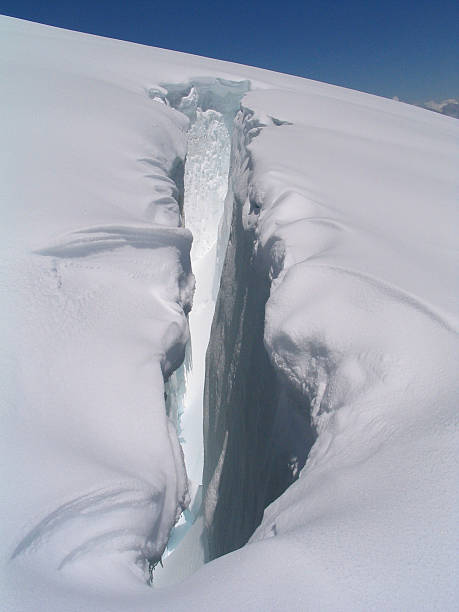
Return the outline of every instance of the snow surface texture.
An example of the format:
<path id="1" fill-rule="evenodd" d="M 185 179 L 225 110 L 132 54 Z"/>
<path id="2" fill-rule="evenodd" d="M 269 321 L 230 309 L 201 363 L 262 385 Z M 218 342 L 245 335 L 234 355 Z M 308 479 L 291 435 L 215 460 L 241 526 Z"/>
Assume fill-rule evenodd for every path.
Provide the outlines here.
<path id="1" fill-rule="evenodd" d="M 456 610 L 457 480 L 456 374 L 458 363 L 456 296 L 457 263 L 455 239 L 459 126 L 456 120 L 393 101 L 285 75 L 1 18 L 2 234 L 2 446 L 2 608 L 15 611 L 220 610 Z M 221 243 L 244 240 L 251 245 L 249 268 L 236 282 L 268 282 L 263 340 L 279 386 L 309 407 L 315 441 L 298 479 L 269 507 L 247 546 L 205 565 L 182 583 L 162 589 L 147 586 L 148 566 L 164 551 L 171 528 L 190 498 L 174 418 L 167 419 L 163 381 L 181 364 L 189 338 L 187 319 L 195 287 L 190 262 L 191 232 L 183 227 L 184 170 L 189 124 L 210 110 L 224 115 L 223 99 L 229 107 L 251 84 L 233 130 L 231 191 L 236 210 L 230 233 L 231 203 L 228 197 L 220 231 Z M 209 466 L 205 519 L 212 525 L 235 429 L 225 429 L 224 419 L 218 427 L 217 463 Z M 271 449 L 262 426 L 243 442 L 258 450 L 257 465 L 266 465 Z M 202 94 L 198 106 L 190 93 L 199 79 Z M 299 474 L 292 455 L 288 462 L 293 481 Z M 231 269 L 229 247 L 223 274 Z M 290 402 L 275 404 L 288 412 Z"/>

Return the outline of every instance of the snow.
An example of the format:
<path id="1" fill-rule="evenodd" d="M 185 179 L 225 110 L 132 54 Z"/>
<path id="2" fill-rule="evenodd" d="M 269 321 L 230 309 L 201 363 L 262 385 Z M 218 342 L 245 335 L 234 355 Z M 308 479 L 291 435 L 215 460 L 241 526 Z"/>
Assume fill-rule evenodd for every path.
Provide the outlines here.
<path id="1" fill-rule="evenodd" d="M 454 610 L 457 604 L 457 307 L 456 206 L 459 127 L 456 120 L 415 107 L 316 82 L 239 65 L 85 35 L 2 17 L 0 21 L 2 197 L 2 384 L 2 606 L 13 611 L 220 610 Z M 277 377 L 286 390 L 299 393 L 309 407 L 316 439 L 298 479 L 265 510 L 263 521 L 245 547 L 207 564 L 184 581 L 164 589 L 147 585 L 149 565 L 163 554 L 171 529 L 192 495 L 196 515 L 199 500 L 203 363 L 234 197 L 244 233 L 252 235 L 260 278 L 266 273 L 271 282 L 265 317 L 264 342 Z M 181 364 L 190 335 L 187 316 L 193 301 L 190 322 L 193 366 L 183 391 L 184 461 L 174 420 L 167 417 L 164 380 Z M 199 538 L 203 528 L 201 515 L 176 550 L 175 573 L 185 576 L 202 563 Z M 226 130 L 243 94 L 232 150 L 231 190 L 221 219 L 229 152 Z M 196 154 L 206 172 L 195 188 L 186 152 L 193 156 L 193 130 L 197 130 Z M 222 432 L 216 482 L 226 455 L 227 436 Z M 200 150 L 199 132 L 212 136 Z M 256 439 L 252 448 L 263 448 L 263 439 Z"/>

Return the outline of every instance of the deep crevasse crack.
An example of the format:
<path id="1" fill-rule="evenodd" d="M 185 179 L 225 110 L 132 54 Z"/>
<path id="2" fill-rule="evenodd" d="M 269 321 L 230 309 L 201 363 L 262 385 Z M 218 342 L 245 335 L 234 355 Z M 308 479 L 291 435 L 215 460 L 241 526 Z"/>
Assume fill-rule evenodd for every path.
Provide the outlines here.
<path id="1" fill-rule="evenodd" d="M 264 346 L 264 311 L 273 272 L 271 258 L 257 251 L 257 222 L 262 206 L 251 186 L 252 166 L 249 144 L 264 128 L 285 123 L 269 117 L 264 124 L 239 104 L 245 88 L 237 89 L 236 84 L 209 83 L 205 79 L 190 86 L 173 86 L 165 100 L 190 118 L 187 159 L 185 166 L 184 220 L 194 239 L 191 254 L 192 267 L 196 278 L 196 290 L 189 318 L 191 337 L 184 364 L 171 377 L 168 384 L 169 415 L 177 424 L 190 484 L 191 504 L 182 514 L 171 534 L 163 567 L 155 571 L 155 586 L 164 586 L 181 581 L 205 562 L 244 545 L 260 522 L 265 508 L 297 479 L 314 438 L 310 423 L 308 403 L 283 384 L 271 362 Z M 232 90 L 229 102 L 225 86 Z"/>
<path id="2" fill-rule="evenodd" d="M 189 480 L 192 501 L 189 509 L 185 511 L 175 528 L 168 545 L 168 553 L 173 551 L 195 519 L 200 507 L 203 461 L 203 435 L 202 431 L 205 358 L 216 301 L 216 289 L 219 283 L 220 270 L 217 264 L 219 227 L 222 218 L 227 187 L 230 156 L 230 138 L 222 115 L 214 110 L 204 111 L 197 109 L 196 118 L 189 131 L 187 160 L 185 167 L 185 224 L 193 233 L 191 256 L 192 266 L 196 281 L 196 288 L 189 320 L 191 341 L 187 351 L 187 357 L 182 367 L 171 378 L 169 385 L 169 394 L 173 394 L 177 412 L 176 417 Z"/>
<path id="3" fill-rule="evenodd" d="M 155 573 L 155 587 L 180 580 L 204 563 L 204 551 L 202 539 L 203 523 L 201 512 L 204 451 L 203 432 L 203 400 L 205 377 L 205 359 L 225 255 L 231 215 L 232 197 L 226 203 L 227 209 L 225 215 L 225 198 L 227 194 L 231 151 L 230 129 L 242 95 L 248 88 L 247 83 L 237 84 L 216 83 L 210 87 L 205 81 L 185 90 L 182 97 L 169 94 L 168 101 L 189 116 L 191 124 L 188 134 L 188 147 L 184 175 L 184 211 L 185 225 L 193 234 L 191 259 L 196 285 L 192 311 L 189 316 L 190 338 L 184 363 L 170 378 L 167 385 L 167 402 L 170 418 L 176 422 L 185 459 L 191 497 L 190 507 L 183 512 L 172 532 L 164 558 L 164 569 L 158 567 Z"/>

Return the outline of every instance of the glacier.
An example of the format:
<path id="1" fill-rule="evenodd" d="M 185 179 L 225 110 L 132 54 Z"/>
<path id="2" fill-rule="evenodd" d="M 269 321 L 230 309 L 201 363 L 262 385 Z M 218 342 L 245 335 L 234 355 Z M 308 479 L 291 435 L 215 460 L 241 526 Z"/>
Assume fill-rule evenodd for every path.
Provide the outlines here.
<path id="1" fill-rule="evenodd" d="M 132 44 L 1 17 L 2 230 L 2 478 L 2 608 L 15 611 L 220 610 L 455 610 L 457 603 L 457 261 L 458 125 L 455 119 L 359 92 L 255 68 Z"/>

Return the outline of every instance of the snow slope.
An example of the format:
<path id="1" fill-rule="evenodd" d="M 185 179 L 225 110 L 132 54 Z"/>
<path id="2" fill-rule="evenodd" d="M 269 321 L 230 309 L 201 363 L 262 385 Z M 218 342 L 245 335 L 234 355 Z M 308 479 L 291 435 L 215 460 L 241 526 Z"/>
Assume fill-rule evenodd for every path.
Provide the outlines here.
<path id="1" fill-rule="evenodd" d="M 457 469 L 456 374 L 458 366 L 456 208 L 459 127 L 456 120 L 390 100 L 272 72 L 61 30 L 4 17 L 0 19 L 2 218 L 2 453 L 2 609 L 13 611 L 220 610 L 454 610 L 457 604 Z M 235 217 L 252 241 L 258 273 L 271 281 L 263 339 L 280 385 L 304 398 L 317 437 L 299 478 L 269 507 L 247 546 L 207 564 L 181 584 L 162 589 L 147 586 L 148 565 L 160 559 L 175 521 L 190 498 L 175 422 L 167 417 L 163 380 L 181 364 L 189 337 L 187 315 L 192 304 L 194 287 L 183 183 L 189 121 L 183 112 L 192 83 L 199 83 L 201 112 L 225 113 L 236 83 L 248 81 L 252 90 L 243 97 L 234 127 L 229 190 L 220 236 L 227 236 L 233 201 L 235 206 L 230 241 L 235 240 Z M 223 429 L 211 493 L 218 497 L 219 468 L 227 457 Z M 219 214 L 208 215 L 212 239 L 205 247 L 213 251 Z M 263 440 L 247 438 L 243 444 L 263 449 Z M 200 298 L 196 288 L 195 314 L 209 297 Z M 234 512 L 244 512 L 244 499 L 235 499 Z M 212 515 L 212 495 L 206 497 L 207 518 Z M 212 208 L 201 185 L 202 207 Z M 221 288 L 221 300 L 232 288 Z"/>

